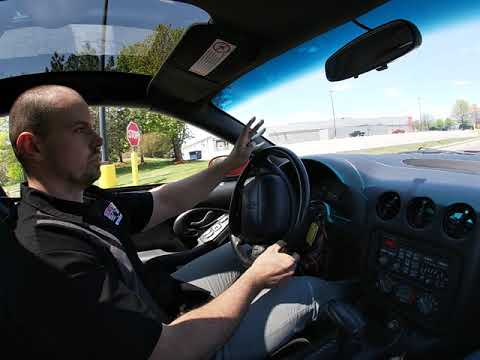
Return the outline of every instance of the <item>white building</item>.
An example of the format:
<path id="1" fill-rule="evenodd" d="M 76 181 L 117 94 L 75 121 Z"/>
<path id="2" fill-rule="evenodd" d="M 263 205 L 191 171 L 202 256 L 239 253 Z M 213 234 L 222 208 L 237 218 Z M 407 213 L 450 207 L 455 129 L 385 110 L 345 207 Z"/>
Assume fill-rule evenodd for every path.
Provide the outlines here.
<path id="1" fill-rule="evenodd" d="M 359 118 L 337 118 L 335 122 L 335 127 L 333 120 L 308 122 L 302 122 L 283 124 L 270 128 L 268 122 L 266 124 L 267 129 L 266 133 L 266 137 L 274 143 L 280 145 L 303 143 L 313 141 L 327 140 L 334 138 L 345 138 L 357 136 L 384 135 L 390 134 L 396 132 L 408 132 L 413 131 L 413 121 L 411 117 L 405 116 L 399 116 L 397 117 Z M 229 154 L 233 146 L 224 140 L 210 135 L 195 138 L 185 144 L 182 148 L 184 159 L 197 160 L 195 159 L 209 160 L 217 156 Z"/>
<path id="2" fill-rule="evenodd" d="M 267 129 L 267 135 L 270 140 L 277 144 L 293 144 L 303 142 L 324 140 L 334 138 L 343 138 L 357 136 L 361 134 L 365 136 L 374 135 L 384 135 L 396 132 L 408 132 L 413 130 L 412 117 L 401 116 L 399 117 L 358 118 L 349 118 L 347 117 L 337 118 L 334 125 L 333 120 L 324 121 L 292 123 L 275 127 L 274 129 Z"/>
<path id="3" fill-rule="evenodd" d="M 207 136 L 193 139 L 182 146 L 182 150 L 183 158 L 187 160 L 209 160 L 217 156 L 228 155 L 232 149 L 233 145 L 222 139 L 216 137 L 212 135 Z"/>

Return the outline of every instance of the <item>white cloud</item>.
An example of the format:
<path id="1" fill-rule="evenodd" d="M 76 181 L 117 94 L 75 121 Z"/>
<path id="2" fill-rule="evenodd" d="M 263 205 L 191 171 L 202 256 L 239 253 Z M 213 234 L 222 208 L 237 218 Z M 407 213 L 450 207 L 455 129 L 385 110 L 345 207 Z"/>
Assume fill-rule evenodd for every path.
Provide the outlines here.
<path id="1" fill-rule="evenodd" d="M 457 80 L 452 82 L 456 86 L 467 86 L 472 84 L 472 82 L 467 80 Z"/>

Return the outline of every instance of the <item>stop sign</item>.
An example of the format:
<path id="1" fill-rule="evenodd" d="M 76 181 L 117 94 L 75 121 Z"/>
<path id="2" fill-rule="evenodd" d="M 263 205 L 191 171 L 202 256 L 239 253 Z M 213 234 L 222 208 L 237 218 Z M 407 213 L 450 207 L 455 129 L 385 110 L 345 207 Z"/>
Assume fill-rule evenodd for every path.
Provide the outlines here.
<path id="1" fill-rule="evenodd" d="M 127 126 L 127 139 L 131 146 L 138 146 L 140 142 L 140 129 L 138 125 L 134 122 L 131 121 Z"/>

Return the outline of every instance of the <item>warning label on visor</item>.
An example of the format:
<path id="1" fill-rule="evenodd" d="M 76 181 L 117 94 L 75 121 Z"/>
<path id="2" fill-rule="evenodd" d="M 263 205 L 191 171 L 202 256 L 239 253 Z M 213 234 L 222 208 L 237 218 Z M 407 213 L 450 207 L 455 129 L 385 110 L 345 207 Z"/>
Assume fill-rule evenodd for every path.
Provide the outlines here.
<path id="1" fill-rule="evenodd" d="M 220 39 L 216 39 L 213 43 L 199 59 L 188 70 L 201 76 L 206 76 L 211 72 L 219 65 L 235 50 L 236 46 Z"/>

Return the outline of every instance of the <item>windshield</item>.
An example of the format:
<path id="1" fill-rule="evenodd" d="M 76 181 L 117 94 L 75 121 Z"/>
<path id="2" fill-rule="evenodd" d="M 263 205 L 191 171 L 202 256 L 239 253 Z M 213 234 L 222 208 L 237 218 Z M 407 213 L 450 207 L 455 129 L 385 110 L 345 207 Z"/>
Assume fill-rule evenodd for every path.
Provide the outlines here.
<path id="1" fill-rule="evenodd" d="M 268 139 L 277 144 L 291 148 L 299 155 L 336 152 L 385 153 L 412 151 L 420 147 L 450 150 L 480 150 L 480 142 L 476 128 L 480 128 L 480 73 L 478 69 L 480 21 L 480 3 L 476 1 L 437 1 L 393 0 L 356 20 L 372 28 L 395 19 L 406 19 L 416 24 L 422 33 L 423 43 L 419 48 L 390 64 L 387 70 L 370 72 L 353 79 L 333 83 L 326 80 L 324 64 L 327 58 L 342 46 L 366 31 L 351 22 L 330 31 L 289 51 L 238 79 L 215 98 L 213 103 L 242 122 L 247 122 L 253 115 L 265 119 Z"/>
<path id="2" fill-rule="evenodd" d="M 40 73 L 47 71 L 110 71 L 129 72 L 153 75 L 179 41 L 187 27 L 198 22 L 208 22 L 210 16 L 204 11 L 191 5 L 167 0 L 144 0 L 140 1 L 122 0 L 84 0 L 80 1 L 62 0 L 0 0 L 0 79 L 20 75 Z M 131 66 L 143 62 L 143 67 Z"/>

